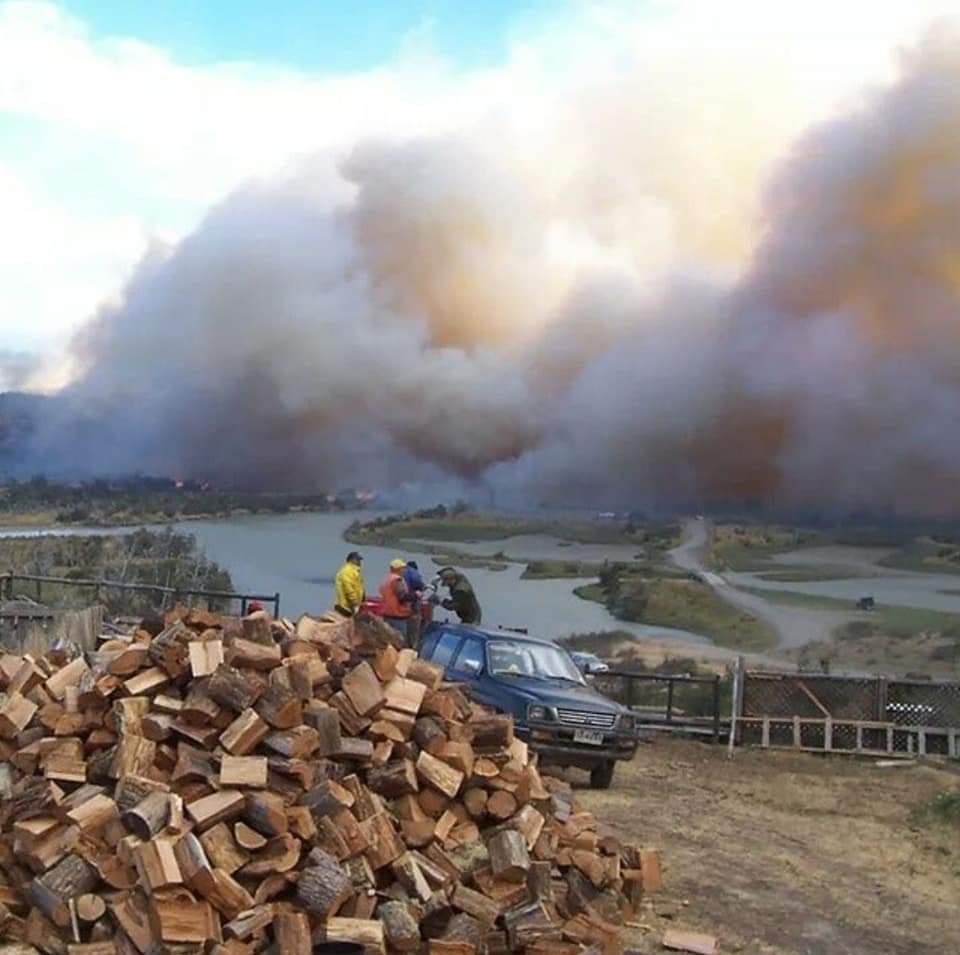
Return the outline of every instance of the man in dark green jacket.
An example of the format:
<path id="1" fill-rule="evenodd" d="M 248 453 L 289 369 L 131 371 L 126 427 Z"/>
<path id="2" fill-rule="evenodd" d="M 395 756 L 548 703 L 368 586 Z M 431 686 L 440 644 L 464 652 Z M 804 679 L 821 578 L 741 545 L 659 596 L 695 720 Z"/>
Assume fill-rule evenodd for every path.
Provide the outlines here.
<path id="1" fill-rule="evenodd" d="M 440 582 L 448 588 L 451 597 L 442 601 L 442 605 L 445 609 L 455 612 L 463 623 L 470 624 L 480 624 L 482 619 L 481 609 L 473 588 L 466 576 L 452 567 L 445 567 L 439 572 Z"/>

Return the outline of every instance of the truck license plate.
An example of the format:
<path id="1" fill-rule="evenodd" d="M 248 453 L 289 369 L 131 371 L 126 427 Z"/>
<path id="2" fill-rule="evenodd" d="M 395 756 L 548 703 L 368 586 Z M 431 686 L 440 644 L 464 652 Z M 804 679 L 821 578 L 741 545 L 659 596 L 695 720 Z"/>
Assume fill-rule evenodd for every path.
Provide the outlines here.
<path id="1" fill-rule="evenodd" d="M 583 743 L 594 745 L 603 745 L 603 733 L 589 730 L 574 730 L 574 742 Z"/>

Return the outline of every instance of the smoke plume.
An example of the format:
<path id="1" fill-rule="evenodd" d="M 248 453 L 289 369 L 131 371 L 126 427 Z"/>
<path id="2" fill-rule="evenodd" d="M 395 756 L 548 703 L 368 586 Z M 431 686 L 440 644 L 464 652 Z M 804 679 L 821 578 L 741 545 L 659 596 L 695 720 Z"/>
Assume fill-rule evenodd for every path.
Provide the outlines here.
<path id="1" fill-rule="evenodd" d="M 329 155 L 306 160 L 277 180 L 251 184 L 211 210 L 198 229 L 173 248 L 155 248 L 132 277 L 119 304 L 103 308 L 76 339 L 70 434 L 88 425 L 98 440 L 74 443 L 70 461 L 78 470 L 119 469 L 189 474 L 233 485 L 388 485 L 458 477 L 528 501 L 679 504 L 758 500 L 780 505 L 956 513 L 960 505 L 960 99 L 960 35 L 942 27 L 901 57 L 898 75 L 790 141 L 777 124 L 775 101 L 741 81 L 714 90 L 718 112 L 696 103 L 645 60 L 564 91 L 535 128 L 496 113 L 443 135 L 361 142 L 337 160 L 341 188 L 329 191 Z M 38 438 L 38 455 L 62 446 L 65 430 L 51 425 Z"/>

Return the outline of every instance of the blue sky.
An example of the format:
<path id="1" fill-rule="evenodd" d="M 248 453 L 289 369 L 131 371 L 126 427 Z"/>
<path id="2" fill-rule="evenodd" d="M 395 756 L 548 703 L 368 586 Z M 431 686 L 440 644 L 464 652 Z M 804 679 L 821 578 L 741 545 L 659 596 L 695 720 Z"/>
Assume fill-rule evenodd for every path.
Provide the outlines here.
<path id="1" fill-rule="evenodd" d="M 199 65 L 225 60 L 244 60 L 329 71 L 366 69 L 393 58 L 409 34 L 426 30 L 436 51 L 464 66 L 487 65 L 503 58 L 510 31 L 520 22 L 567 5 L 560 0 L 318 0 L 110 0 L 65 0 L 61 6 L 86 22 L 97 34 L 130 35 L 165 49 L 182 62 Z"/>

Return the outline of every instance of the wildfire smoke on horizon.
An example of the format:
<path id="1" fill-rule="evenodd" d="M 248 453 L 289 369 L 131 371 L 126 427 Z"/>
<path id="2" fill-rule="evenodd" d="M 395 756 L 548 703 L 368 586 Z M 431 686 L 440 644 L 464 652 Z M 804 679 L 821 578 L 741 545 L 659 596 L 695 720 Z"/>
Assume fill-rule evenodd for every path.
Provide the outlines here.
<path id="1" fill-rule="evenodd" d="M 172 471 L 225 483 L 394 485 L 404 480 L 480 480 L 502 498 L 639 503 L 751 497 L 775 503 L 942 513 L 960 512 L 960 118 L 960 33 L 941 27 L 901 55 L 898 75 L 801 132 L 775 124 L 777 90 L 746 93 L 749 72 L 713 89 L 715 110 L 677 93 L 646 60 L 565 90 L 535 128 L 491 114 L 451 133 L 357 142 L 339 162 L 340 187 L 330 195 L 327 155 L 302 162 L 275 181 L 254 183 L 226 198 L 182 243 L 150 252 L 115 305 L 102 307 L 73 343 L 78 375 L 66 393 L 73 413 L 97 424 L 95 445 L 71 444 L 69 455 L 77 469 Z M 38 460 L 62 450 L 74 417 L 42 428 L 33 451 Z"/>

